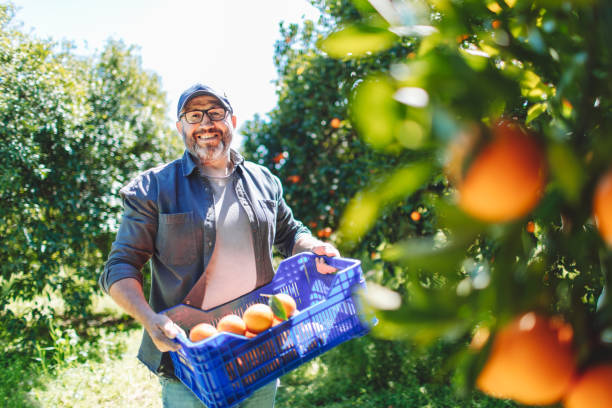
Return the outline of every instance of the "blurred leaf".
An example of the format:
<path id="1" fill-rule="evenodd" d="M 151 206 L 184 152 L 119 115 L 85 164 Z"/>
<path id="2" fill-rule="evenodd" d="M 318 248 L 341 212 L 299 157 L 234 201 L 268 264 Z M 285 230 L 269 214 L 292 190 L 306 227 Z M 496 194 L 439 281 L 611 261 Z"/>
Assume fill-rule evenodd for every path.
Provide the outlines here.
<path id="1" fill-rule="evenodd" d="M 586 178 L 584 169 L 573 151 L 567 145 L 559 143 L 554 143 L 549 146 L 548 151 L 548 158 L 551 171 L 563 193 L 569 201 L 575 204 L 581 199 L 581 192 Z"/>
<path id="2" fill-rule="evenodd" d="M 383 259 L 387 261 L 399 263 L 407 267 L 417 269 L 424 269 L 444 273 L 450 272 L 453 273 L 457 271 L 461 262 L 466 256 L 466 247 L 446 242 L 441 242 L 435 238 L 423 238 L 411 239 L 400 242 L 391 246 L 384 251 L 382 255 Z"/>
<path id="3" fill-rule="evenodd" d="M 340 232 L 341 236 L 349 241 L 356 241 L 370 229 L 376 220 L 378 213 L 380 204 L 378 198 L 372 193 L 360 193 L 350 201 L 343 215 L 340 225 Z"/>
<path id="4" fill-rule="evenodd" d="M 394 340 L 411 340 L 423 345 L 427 345 L 441 338 L 448 340 L 455 339 L 463 336 L 470 326 L 469 322 L 459 316 L 460 307 L 458 306 L 461 301 L 447 291 L 427 290 L 422 297 L 428 301 L 418 304 L 405 299 L 404 303 L 398 310 L 374 310 L 379 323 L 371 329 L 374 336 Z"/>
<path id="5" fill-rule="evenodd" d="M 371 53 L 376 53 L 387 49 L 395 43 L 397 36 L 387 29 L 358 24 L 346 27 L 341 30 L 331 34 L 325 39 L 320 42 L 320 48 L 329 55 L 334 58 L 357 57 L 361 57 Z"/>
<path id="6" fill-rule="evenodd" d="M 393 97 L 395 90 L 394 86 L 388 78 L 379 76 L 373 76 L 360 83 L 356 89 L 352 103 L 351 116 L 355 125 L 360 132 L 363 139 L 374 148 L 378 149 L 382 149 L 386 147 L 395 140 L 394 132 L 399 121 L 399 104 Z"/>
<path id="7" fill-rule="evenodd" d="M 429 194 L 424 197 L 424 201 L 428 207 L 436 208 L 438 216 L 436 228 L 447 231 L 453 241 L 457 244 L 462 243 L 466 243 L 474 239 L 474 237 L 488 229 L 488 225 L 479 220 L 472 218 L 456 205 L 452 198 Z"/>
<path id="8" fill-rule="evenodd" d="M 395 170 L 392 175 L 387 178 L 379 187 L 375 188 L 375 192 L 379 198 L 379 200 L 383 205 L 391 203 L 406 197 L 411 194 L 419 188 L 424 185 L 431 175 L 432 166 L 429 163 L 421 162 Z"/>
<path id="9" fill-rule="evenodd" d="M 397 138 L 398 142 L 404 147 L 410 149 L 416 149 L 422 146 L 427 136 L 421 124 L 415 121 L 411 120 L 404 120 L 401 124 L 398 129 Z"/>
<path id="10" fill-rule="evenodd" d="M 531 106 L 527 112 L 527 115 L 525 123 L 528 124 L 545 112 L 547 108 L 547 104 L 545 103 L 539 103 L 532 106 Z"/>
<path id="11" fill-rule="evenodd" d="M 345 239 L 349 241 L 355 241 L 362 237 L 373 225 L 382 207 L 404 198 L 413 193 L 427 181 L 431 174 L 431 166 L 427 163 L 418 163 L 413 165 L 398 169 L 390 176 L 381 182 L 356 195 L 349 203 L 342 217 L 340 227 L 340 235 Z"/>
<path id="12" fill-rule="evenodd" d="M 486 68 L 488 64 L 488 60 L 491 56 L 482 50 L 470 48 L 460 48 L 459 50 L 461 55 L 473 70 L 480 71 Z"/>

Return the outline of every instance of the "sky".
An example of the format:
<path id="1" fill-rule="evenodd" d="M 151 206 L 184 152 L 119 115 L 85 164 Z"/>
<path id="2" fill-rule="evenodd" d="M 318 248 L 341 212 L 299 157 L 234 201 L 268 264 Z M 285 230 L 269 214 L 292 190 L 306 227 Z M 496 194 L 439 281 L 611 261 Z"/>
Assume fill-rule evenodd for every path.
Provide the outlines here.
<path id="1" fill-rule="evenodd" d="M 144 69 L 159 74 L 169 105 L 168 120 L 174 124 L 177 102 L 181 92 L 196 82 L 205 83 L 225 91 L 231 102 L 238 119 L 238 128 L 257 113 L 264 115 L 274 107 L 277 100 L 272 82 L 277 76 L 273 61 L 274 42 L 280 38 L 279 23 L 300 23 L 305 19 L 317 20 L 319 12 L 306 0 L 90 0 L 86 1 L 64 0 L 11 0 L 18 8 L 14 21 L 22 23 L 22 31 L 43 39 L 50 38 L 55 41 L 70 40 L 76 45 L 75 54 L 91 54 L 101 51 L 108 38 L 123 40 L 126 44 L 138 46 Z"/>

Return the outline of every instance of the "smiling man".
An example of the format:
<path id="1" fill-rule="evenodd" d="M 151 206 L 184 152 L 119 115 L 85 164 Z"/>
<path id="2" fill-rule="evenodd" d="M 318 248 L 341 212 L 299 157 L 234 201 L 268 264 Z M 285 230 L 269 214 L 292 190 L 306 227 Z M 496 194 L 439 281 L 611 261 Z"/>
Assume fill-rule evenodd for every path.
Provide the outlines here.
<path id="1" fill-rule="evenodd" d="M 161 311 L 182 303 L 208 310 L 245 294 L 271 281 L 273 276 L 272 251 L 275 246 L 284 257 L 310 250 L 318 255 L 337 256 L 338 252 L 334 247 L 313 237 L 308 229 L 296 219 L 284 199 L 281 181 L 265 167 L 247 161 L 230 147 L 237 119 L 226 95 L 205 85 L 197 84 L 184 91 L 178 102 L 176 127 L 187 148 L 181 159 L 145 171 L 120 190 L 124 205 L 123 219 L 100 280 L 100 286 L 121 307 L 145 327 L 138 357 L 150 370 L 161 377 L 163 407 L 203 407 L 201 403 L 190 390 L 176 379 L 168 351 L 177 351 L 178 345 L 172 341 L 179 329 Z M 273 407 L 277 384 L 273 382 L 255 392 L 241 407 Z M 151 260 L 151 291 L 147 302 L 142 287 L 142 267 Z M 335 272 L 322 258 L 317 260 L 317 269 L 322 273 Z"/>

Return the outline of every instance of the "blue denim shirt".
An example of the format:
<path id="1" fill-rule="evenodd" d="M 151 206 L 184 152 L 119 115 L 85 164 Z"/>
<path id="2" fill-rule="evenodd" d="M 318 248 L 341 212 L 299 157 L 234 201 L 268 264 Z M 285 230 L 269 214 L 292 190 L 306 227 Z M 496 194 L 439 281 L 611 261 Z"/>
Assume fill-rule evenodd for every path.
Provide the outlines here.
<path id="1" fill-rule="evenodd" d="M 133 278 L 143 282 L 142 268 L 150 259 L 152 275 L 149 302 L 154 311 L 159 312 L 181 303 L 206 269 L 214 249 L 216 236 L 214 202 L 211 188 L 206 179 L 200 176 L 198 168 L 190 153 L 186 150 L 182 158 L 146 171 L 136 177 L 119 191 L 125 208 L 120 227 L 99 282 L 102 289 L 107 293 L 112 284 L 120 279 Z M 284 201 L 281 181 L 265 167 L 246 161 L 236 152 L 232 150 L 231 157 L 235 167 L 234 187 L 239 201 L 247 214 L 251 228 L 256 263 L 257 287 L 267 284 L 273 277 L 272 252 L 274 245 L 285 258 L 291 254 L 298 236 L 311 233 L 303 224 L 294 218 L 291 210 Z M 145 330 L 138 357 L 152 372 L 158 372 L 162 357 Z M 166 355 L 164 362 L 170 361 Z"/>

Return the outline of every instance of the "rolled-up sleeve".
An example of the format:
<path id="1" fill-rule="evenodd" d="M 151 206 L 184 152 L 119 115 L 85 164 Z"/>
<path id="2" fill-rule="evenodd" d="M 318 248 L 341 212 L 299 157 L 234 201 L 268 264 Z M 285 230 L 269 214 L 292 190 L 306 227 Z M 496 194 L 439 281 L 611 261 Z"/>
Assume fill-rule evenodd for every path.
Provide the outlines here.
<path id="1" fill-rule="evenodd" d="M 306 234 L 310 235 L 310 230 L 299 221 L 294 218 L 292 210 L 286 203 L 283 197 L 283 192 L 280 180 L 274 176 L 274 180 L 277 185 L 277 207 L 276 230 L 276 235 L 274 244 L 282 255 L 285 257 L 291 256 L 296 240 L 302 235 Z"/>
<path id="2" fill-rule="evenodd" d="M 142 268 L 153 255 L 158 224 L 156 198 L 156 186 L 155 181 L 151 174 L 143 174 L 119 191 L 123 201 L 124 211 L 120 226 L 103 271 L 99 279 L 99 284 L 103 291 L 107 293 L 112 284 L 122 279 L 133 278 L 143 282 Z"/>

